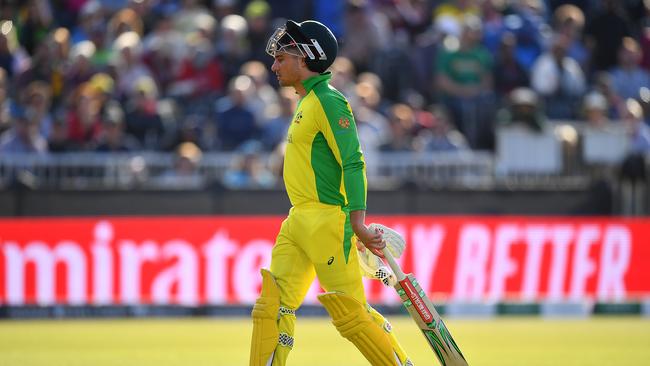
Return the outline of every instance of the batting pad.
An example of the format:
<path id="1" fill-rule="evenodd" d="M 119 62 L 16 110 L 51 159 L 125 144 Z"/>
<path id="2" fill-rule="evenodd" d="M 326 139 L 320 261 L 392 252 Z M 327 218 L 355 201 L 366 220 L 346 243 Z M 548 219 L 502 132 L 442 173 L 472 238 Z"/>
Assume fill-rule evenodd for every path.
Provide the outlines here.
<path id="1" fill-rule="evenodd" d="M 334 292 L 328 292 L 318 296 L 318 298 L 328 312 L 332 319 L 332 322 L 341 335 L 353 343 L 361 352 L 370 363 L 375 366 L 401 366 L 395 354 L 389 337 L 383 329 L 373 321 L 365 306 L 350 296 L 342 293 Z"/>
<path id="2" fill-rule="evenodd" d="M 252 311 L 253 325 L 250 358 L 249 366 L 267 366 L 272 358 L 279 339 L 278 318 L 280 303 L 280 291 L 270 271 L 263 269 L 261 271 L 262 279 L 262 288 L 260 296 L 255 303 Z"/>

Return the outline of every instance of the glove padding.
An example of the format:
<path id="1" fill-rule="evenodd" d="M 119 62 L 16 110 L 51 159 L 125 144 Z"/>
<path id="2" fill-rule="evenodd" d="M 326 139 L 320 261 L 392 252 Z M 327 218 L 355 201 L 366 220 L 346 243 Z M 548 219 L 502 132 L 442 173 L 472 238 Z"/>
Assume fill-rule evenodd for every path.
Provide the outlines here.
<path id="1" fill-rule="evenodd" d="M 384 225 L 376 223 L 372 223 L 367 226 L 373 232 L 377 228 L 381 234 L 386 244 L 386 247 L 394 258 L 399 258 L 404 251 L 406 243 L 403 237 L 396 231 Z"/>
<path id="2" fill-rule="evenodd" d="M 396 277 L 390 268 L 384 264 L 381 258 L 377 256 L 369 250 L 360 242 L 358 247 L 359 261 L 364 277 L 381 280 L 387 286 L 394 286 L 397 282 Z M 386 244 L 386 247 L 393 257 L 398 258 L 401 256 L 405 248 L 405 241 L 401 235 L 392 229 L 381 224 L 373 223 L 368 226 L 371 232 L 378 228 Z"/>
<path id="3" fill-rule="evenodd" d="M 361 249 L 358 249 L 359 262 L 362 273 L 363 276 L 371 279 L 376 279 L 381 281 L 388 286 L 394 286 L 397 282 L 396 276 L 392 272 L 389 267 L 385 265 L 381 259 L 363 246 Z"/>

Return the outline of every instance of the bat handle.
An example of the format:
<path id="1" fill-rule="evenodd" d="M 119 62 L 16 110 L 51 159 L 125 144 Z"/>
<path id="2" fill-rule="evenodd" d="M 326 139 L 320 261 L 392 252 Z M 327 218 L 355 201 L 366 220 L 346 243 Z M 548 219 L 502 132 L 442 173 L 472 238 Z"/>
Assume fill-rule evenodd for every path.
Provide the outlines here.
<path id="1" fill-rule="evenodd" d="M 406 278 L 406 276 L 399 265 L 390 252 L 387 247 L 382 248 L 382 250 L 384 256 L 390 267 L 394 273 L 398 281 L 401 281 Z"/>

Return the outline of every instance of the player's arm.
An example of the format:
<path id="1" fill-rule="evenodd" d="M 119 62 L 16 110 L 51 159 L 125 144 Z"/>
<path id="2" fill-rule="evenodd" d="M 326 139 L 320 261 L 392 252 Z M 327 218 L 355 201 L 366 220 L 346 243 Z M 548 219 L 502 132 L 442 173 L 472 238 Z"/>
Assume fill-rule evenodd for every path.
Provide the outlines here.
<path id="1" fill-rule="evenodd" d="M 367 191 L 367 183 L 365 171 L 365 164 L 361 150 L 354 118 L 348 103 L 344 98 L 337 95 L 325 100 L 323 104 L 328 121 L 327 125 L 323 126 L 325 138 L 342 168 L 342 178 L 350 212 L 351 225 L 357 238 L 376 254 L 381 256 L 381 250 L 384 246 L 380 233 L 369 230 L 365 223 L 365 215 Z"/>
<path id="2" fill-rule="evenodd" d="M 350 219 L 353 230 L 357 238 L 369 249 L 376 255 L 383 258 L 383 254 L 381 250 L 385 245 L 383 241 L 382 234 L 377 230 L 372 230 L 365 225 L 365 210 L 356 210 L 350 212 Z"/>
<path id="3" fill-rule="evenodd" d="M 320 99 L 328 121 L 323 121 L 321 129 L 330 148 L 341 167 L 343 188 L 347 200 L 346 204 L 350 211 L 366 210 L 366 200 L 367 186 L 364 158 L 360 146 L 355 121 L 348 103 L 340 94 L 332 94 Z"/>

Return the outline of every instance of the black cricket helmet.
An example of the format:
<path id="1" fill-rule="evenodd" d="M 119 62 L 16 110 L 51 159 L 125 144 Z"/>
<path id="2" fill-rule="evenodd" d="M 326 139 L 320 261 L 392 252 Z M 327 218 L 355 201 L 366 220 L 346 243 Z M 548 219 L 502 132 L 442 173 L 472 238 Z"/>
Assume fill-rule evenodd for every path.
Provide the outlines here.
<path id="1" fill-rule="evenodd" d="M 337 55 L 338 49 L 338 44 L 336 39 L 331 30 L 321 23 L 316 21 L 310 20 L 298 23 L 288 19 L 285 25 L 277 29 L 267 43 L 266 52 L 270 55 L 274 57 L 277 52 L 283 52 L 304 58 L 308 69 L 315 72 L 322 73 L 332 64 Z"/>

